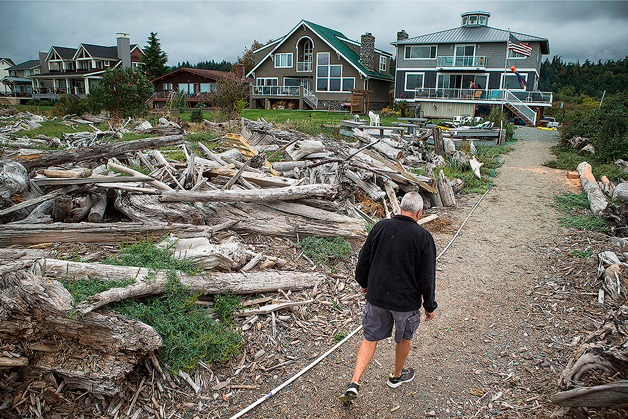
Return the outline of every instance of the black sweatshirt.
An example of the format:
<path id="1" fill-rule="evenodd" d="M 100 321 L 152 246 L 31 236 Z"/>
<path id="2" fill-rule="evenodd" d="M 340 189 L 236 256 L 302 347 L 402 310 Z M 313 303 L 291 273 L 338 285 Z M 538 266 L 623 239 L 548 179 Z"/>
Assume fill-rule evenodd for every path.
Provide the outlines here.
<path id="1" fill-rule="evenodd" d="M 370 232 L 360 253 L 356 268 L 356 279 L 362 288 L 368 288 L 367 301 L 378 307 L 395 311 L 412 311 L 420 308 L 422 300 L 424 309 L 428 312 L 434 311 L 437 307 L 435 295 L 436 248 L 432 235 L 409 216 L 397 215 L 392 218 L 379 221 Z"/>

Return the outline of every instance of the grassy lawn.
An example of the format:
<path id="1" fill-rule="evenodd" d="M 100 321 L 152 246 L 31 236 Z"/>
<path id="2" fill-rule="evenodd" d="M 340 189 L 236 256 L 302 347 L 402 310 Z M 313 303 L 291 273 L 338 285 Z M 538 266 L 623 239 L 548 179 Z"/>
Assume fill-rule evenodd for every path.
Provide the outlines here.
<path id="1" fill-rule="evenodd" d="M 561 146 L 556 146 L 552 150 L 556 158 L 545 163 L 544 165 L 551 168 L 575 171 L 579 163 L 586 161 L 591 164 L 594 177 L 599 180 L 601 176 L 607 176 L 612 181 L 619 181 L 620 178 L 625 178 L 626 174 L 613 164 L 600 162 L 595 155 L 583 156 L 581 155 L 574 149 Z"/>

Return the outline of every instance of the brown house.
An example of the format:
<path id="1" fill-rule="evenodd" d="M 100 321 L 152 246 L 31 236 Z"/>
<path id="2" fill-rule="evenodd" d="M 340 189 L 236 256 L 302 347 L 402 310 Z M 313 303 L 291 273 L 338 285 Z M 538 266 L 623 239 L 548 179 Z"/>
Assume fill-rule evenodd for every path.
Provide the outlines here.
<path id="1" fill-rule="evenodd" d="M 255 51 L 255 66 L 248 75 L 255 80 L 251 95 L 251 107 L 271 108 L 277 103 L 284 103 L 299 109 L 340 109 L 347 106 L 356 95 L 368 94 L 371 109 L 379 109 L 389 104 L 389 91 L 394 79 L 390 72 L 391 54 L 375 48 L 375 38 L 369 33 L 362 35 L 360 43 L 349 39 L 340 32 L 303 20 L 286 35 Z"/>
<path id="2" fill-rule="evenodd" d="M 241 68 L 234 66 L 234 72 L 229 72 L 192 68 L 180 68 L 169 73 L 152 80 L 155 90 L 153 97 L 153 106 L 156 108 L 163 108 L 174 93 L 179 92 L 185 93 L 186 106 L 190 107 L 194 107 L 199 103 L 208 103 L 210 98 L 210 94 L 219 88 L 219 81 L 227 79 L 240 79 L 242 75 L 239 76 L 235 73 Z"/>

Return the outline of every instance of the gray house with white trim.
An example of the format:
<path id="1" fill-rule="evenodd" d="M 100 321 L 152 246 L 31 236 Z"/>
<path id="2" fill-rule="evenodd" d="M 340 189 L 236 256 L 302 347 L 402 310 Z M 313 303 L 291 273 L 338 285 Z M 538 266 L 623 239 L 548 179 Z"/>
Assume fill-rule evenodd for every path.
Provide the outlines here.
<path id="1" fill-rule="evenodd" d="M 542 117 L 544 108 L 552 106 L 552 93 L 538 91 L 538 86 L 542 56 L 549 54 L 549 41 L 545 38 L 488 26 L 489 12 L 474 11 L 463 13 L 460 27 L 423 35 L 411 37 L 403 30 L 397 33 L 397 41 L 392 43 L 396 48 L 397 64 L 395 78 L 395 100 L 416 103 L 424 117 L 450 118 L 456 115 L 487 115 L 492 107 L 503 105 L 531 126 Z M 510 33 L 520 41 L 532 47 L 531 57 L 517 54 L 507 48 Z"/>

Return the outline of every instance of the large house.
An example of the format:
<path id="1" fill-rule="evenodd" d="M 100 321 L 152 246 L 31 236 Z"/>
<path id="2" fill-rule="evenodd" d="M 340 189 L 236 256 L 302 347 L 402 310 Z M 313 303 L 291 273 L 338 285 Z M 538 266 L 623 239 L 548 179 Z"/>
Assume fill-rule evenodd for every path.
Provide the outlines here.
<path id="1" fill-rule="evenodd" d="M 538 91 L 542 55 L 549 54 L 549 41 L 545 38 L 488 26 L 490 13 L 481 11 L 463 12 L 460 27 L 423 35 L 411 37 L 403 30 L 397 33 L 397 41 L 392 43 L 396 48 L 395 100 L 416 103 L 423 117 L 450 118 L 456 115 L 478 116 L 488 114 L 491 108 L 502 105 L 531 126 L 542 116 L 544 108 L 551 107 L 552 93 Z M 508 49 L 509 46 L 522 46 L 526 51 L 516 48 Z"/>
<path id="2" fill-rule="evenodd" d="M 370 107 L 376 109 L 384 107 L 388 104 L 390 87 L 394 80 L 390 72 L 392 54 L 375 48 L 375 38 L 369 32 L 361 36 L 360 42 L 349 39 L 339 32 L 302 19 L 290 32 L 278 39 L 254 51 L 255 61 L 254 67 L 247 76 L 255 80 L 251 95 L 251 107 L 271 108 L 278 103 L 286 104 L 297 109 L 338 109 L 351 103 L 352 98 L 366 98 Z"/>
<path id="3" fill-rule="evenodd" d="M 9 76 L 7 69 L 15 65 L 15 63 L 9 58 L 0 57 L 0 80 L 4 79 L 4 78 Z M 8 89 L 6 85 L 5 84 L 3 91 L 4 94 L 8 93 Z"/>
<path id="4" fill-rule="evenodd" d="M 8 94 L 15 97 L 30 97 L 32 93 L 32 81 L 30 76 L 40 74 L 40 64 L 39 60 L 29 60 L 22 63 L 7 68 L 8 75 L 1 80 L 5 87 L 9 89 Z"/>
<path id="5" fill-rule="evenodd" d="M 131 45 L 129 35 L 125 33 L 117 33 L 117 46 L 105 46 L 82 43 L 76 48 L 52 46 L 47 53 L 40 53 L 41 74 L 31 76 L 33 85 L 33 99 L 56 99 L 63 94 L 68 94 L 81 96 L 89 94 L 90 87 L 101 79 L 102 75 L 107 69 L 119 66 L 125 67 L 138 67 L 144 54 L 142 49 L 137 45 Z"/>
<path id="6" fill-rule="evenodd" d="M 211 94 L 219 88 L 219 83 L 221 80 L 234 79 L 244 79 L 244 66 L 239 64 L 235 64 L 231 72 L 182 67 L 152 80 L 155 90 L 153 97 L 153 106 L 156 108 L 162 108 L 168 106 L 168 103 L 176 99 L 176 92 L 185 94 L 186 107 L 194 107 L 200 104 L 210 104 Z"/>

